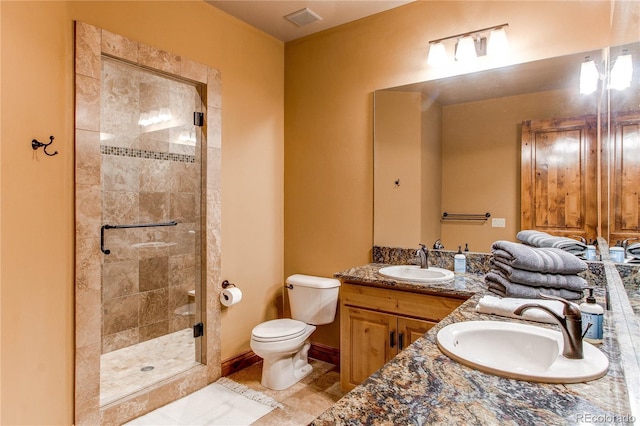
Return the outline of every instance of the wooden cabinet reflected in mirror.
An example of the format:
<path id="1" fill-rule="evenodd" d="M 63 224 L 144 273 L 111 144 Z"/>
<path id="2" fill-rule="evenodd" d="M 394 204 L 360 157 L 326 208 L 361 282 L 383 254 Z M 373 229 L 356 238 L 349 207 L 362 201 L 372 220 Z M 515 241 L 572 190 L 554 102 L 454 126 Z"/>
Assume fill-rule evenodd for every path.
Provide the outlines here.
<path id="1" fill-rule="evenodd" d="M 630 238 L 640 239 L 640 111 L 629 112 L 614 114 L 611 121 L 611 128 L 613 156 L 611 162 L 613 166 L 611 170 L 611 214 L 609 220 L 609 235 L 608 240 L 611 246 L 620 241 Z"/>
<path id="2" fill-rule="evenodd" d="M 521 229 L 535 229 L 554 235 L 574 238 L 581 237 L 588 241 L 596 239 L 598 218 L 597 175 L 597 118 L 594 114 L 580 117 L 526 121 L 522 125 L 521 168 Z"/>
<path id="3" fill-rule="evenodd" d="M 523 229 L 535 229 L 554 235 L 576 238 L 582 237 L 587 241 L 595 240 L 597 236 L 602 236 L 614 245 L 626 239 L 640 239 L 640 110 L 613 114 L 609 130 L 604 119 L 601 128 L 602 141 L 607 141 L 607 134 L 611 135 L 609 143 L 601 143 L 604 155 L 599 160 L 597 115 L 590 115 L 577 117 L 527 121 L 522 124 L 521 169 L 521 223 Z M 601 184 L 598 185 L 598 163 L 601 168 Z M 600 231 L 597 223 L 601 223 Z"/>

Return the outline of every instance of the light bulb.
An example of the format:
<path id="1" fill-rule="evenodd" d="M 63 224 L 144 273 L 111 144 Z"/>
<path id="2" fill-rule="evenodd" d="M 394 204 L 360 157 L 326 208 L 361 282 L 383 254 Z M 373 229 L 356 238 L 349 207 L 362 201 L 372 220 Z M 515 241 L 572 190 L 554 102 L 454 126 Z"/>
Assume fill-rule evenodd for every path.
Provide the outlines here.
<path id="1" fill-rule="evenodd" d="M 580 93 L 587 95 L 592 93 L 596 91 L 598 86 L 599 74 L 596 66 L 594 61 L 587 57 L 581 66 L 580 79 Z"/>
<path id="2" fill-rule="evenodd" d="M 504 57 L 508 50 L 508 42 L 506 34 L 504 27 L 503 27 L 492 30 L 490 34 L 487 49 L 487 54 L 493 56 Z"/>
<path id="3" fill-rule="evenodd" d="M 429 50 L 427 61 L 428 64 L 432 66 L 442 66 L 447 62 L 446 51 L 445 47 L 442 42 L 438 42 L 434 43 L 430 43 Z"/>
<path id="4" fill-rule="evenodd" d="M 633 73 L 632 56 L 624 51 L 616 60 L 611 71 L 610 80 L 610 88 L 618 90 L 622 90 L 631 86 L 631 84 Z"/>
<path id="5" fill-rule="evenodd" d="M 456 60 L 461 61 L 466 61 L 474 59 L 477 57 L 475 46 L 475 42 L 472 36 L 463 36 L 458 42 L 456 51 L 455 56 Z"/>

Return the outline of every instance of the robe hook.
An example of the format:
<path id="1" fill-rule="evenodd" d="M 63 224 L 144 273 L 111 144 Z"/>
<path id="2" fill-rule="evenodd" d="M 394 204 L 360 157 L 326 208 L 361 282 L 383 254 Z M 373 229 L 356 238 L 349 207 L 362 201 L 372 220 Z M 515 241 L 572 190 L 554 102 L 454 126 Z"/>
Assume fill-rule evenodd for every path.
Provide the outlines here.
<path id="1" fill-rule="evenodd" d="M 47 151 L 47 147 L 53 143 L 54 137 L 55 136 L 50 136 L 50 142 L 48 143 L 42 143 L 35 139 L 32 140 L 31 145 L 32 143 L 32 148 L 34 151 L 41 147 L 43 147 L 43 149 L 44 153 L 48 156 L 53 156 L 59 153 L 57 152 L 59 151 L 55 151 L 52 153 L 48 153 Z"/>

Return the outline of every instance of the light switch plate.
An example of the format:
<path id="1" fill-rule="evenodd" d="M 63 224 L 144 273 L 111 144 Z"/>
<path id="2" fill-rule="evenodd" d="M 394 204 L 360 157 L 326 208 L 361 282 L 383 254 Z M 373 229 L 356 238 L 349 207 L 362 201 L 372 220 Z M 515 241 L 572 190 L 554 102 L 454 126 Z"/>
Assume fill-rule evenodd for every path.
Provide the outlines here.
<path id="1" fill-rule="evenodd" d="M 506 225 L 506 219 L 504 218 L 492 218 L 492 227 L 499 227 L 504 228 Z"/>

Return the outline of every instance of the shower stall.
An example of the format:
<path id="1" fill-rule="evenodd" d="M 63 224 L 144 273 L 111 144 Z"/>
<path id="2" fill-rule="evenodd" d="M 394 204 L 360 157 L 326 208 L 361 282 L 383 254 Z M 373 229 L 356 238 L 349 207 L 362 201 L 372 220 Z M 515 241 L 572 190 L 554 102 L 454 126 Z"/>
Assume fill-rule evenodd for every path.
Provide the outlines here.
<path id="1" fill-rule="evenodd" d="M 100 138 L 102 225 L 100 229 L 101 269 L 101 307 L 100 406 L 108 404 L 198 365 L 201 361 L 201 352 L 195 338 L 201 331 L 199 309 L 202 275 L 202 237 L 203 211 L 202 134 L 203 110 L 201 85 L 156 72 L 114 58 L 104 57 L 101 62 Z"/>

